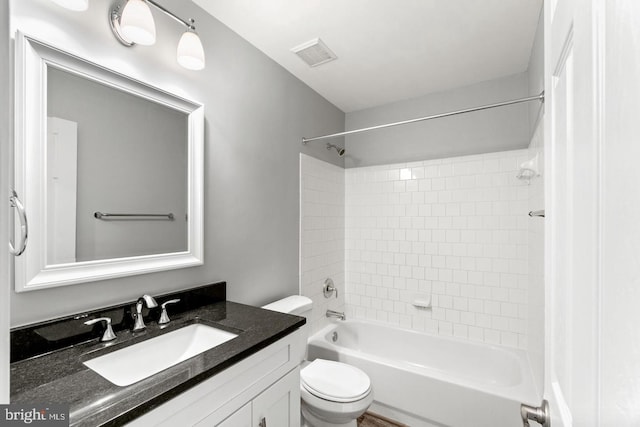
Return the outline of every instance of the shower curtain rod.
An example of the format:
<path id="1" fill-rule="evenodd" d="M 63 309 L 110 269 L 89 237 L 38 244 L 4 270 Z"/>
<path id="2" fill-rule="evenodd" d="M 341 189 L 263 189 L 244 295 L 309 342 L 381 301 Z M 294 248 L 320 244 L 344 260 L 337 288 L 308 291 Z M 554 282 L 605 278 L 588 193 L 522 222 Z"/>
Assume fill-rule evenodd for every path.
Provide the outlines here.
<path id="1" fill-rule="evenodd" d="M 538 100 L 544 103 L 544 91 L 539 94 L 539 95 L 513 100 L 496 103 L 487 105 L 449 112 L 413 119 L 392 123 L 374 126 L 348 131 L 308 138 L 302 137 L 302 143 L 306 144 L 311 141 L 334 138 L 364 132 L 385 128 L 428 120 L 472 112 L 510 105 Z"/>

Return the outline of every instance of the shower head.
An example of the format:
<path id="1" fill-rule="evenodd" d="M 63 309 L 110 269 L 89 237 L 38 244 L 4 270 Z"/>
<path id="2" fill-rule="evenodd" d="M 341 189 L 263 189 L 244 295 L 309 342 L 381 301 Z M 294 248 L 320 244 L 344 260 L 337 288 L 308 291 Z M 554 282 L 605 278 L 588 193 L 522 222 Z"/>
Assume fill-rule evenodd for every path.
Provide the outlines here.
<path id="1" fill-rule="evenodd" d="M 334 149 L 335 149 L 340 157 L 344 156 L 345 152 L 345 149 L 340 147 L 333 144 L 327 143 L 326 146 L 327 150 Z"/>

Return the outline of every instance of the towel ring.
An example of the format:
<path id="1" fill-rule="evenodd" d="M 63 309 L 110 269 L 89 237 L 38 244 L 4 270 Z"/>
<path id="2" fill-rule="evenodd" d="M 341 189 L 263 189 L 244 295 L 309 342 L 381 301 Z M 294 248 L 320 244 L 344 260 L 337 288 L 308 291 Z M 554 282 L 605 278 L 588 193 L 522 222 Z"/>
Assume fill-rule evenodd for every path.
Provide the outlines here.
<path id="1" fill-rule="evenodd" d="M 12 194 L 9 198 L 10 203 L 12 207 L 16 208 L 20 222 L 20 231 L 21 237 L 20 244 L 15 247 L 10 240 L 9 244 L 9 250 L 12 255 L 16 256 L 20 256 L 25 250 L 27 245 L 28 233 L 28 226 L 26 214 L 24 206 L 18 197 L 17 193 L 12 189 Z"/>

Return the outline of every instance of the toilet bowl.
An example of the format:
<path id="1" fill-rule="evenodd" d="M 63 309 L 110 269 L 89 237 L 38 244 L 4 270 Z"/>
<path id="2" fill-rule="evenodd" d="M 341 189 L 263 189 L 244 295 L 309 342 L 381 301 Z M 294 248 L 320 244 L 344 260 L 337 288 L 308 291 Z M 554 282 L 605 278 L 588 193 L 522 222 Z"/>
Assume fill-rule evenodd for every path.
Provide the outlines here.
<path id="1" fill-rule="evenodd" d="M 321 359 L 316 359 L 309 362 L 302 360 L 300 377 L 301 407 L 302 423 L 304 427 L 356 427 L 358 417 L 366 411 L 373 401 L 373 393 L 370 380 L 366 373 L 356 367 L 340 362 Z M 309 320 L 311 314 L 312 302 L 308 297 L 294 295 L 261 307 L 270 310 L 303 316 Z M 308 331 L 308 324 L 303 327 Z"/>
<path id="2" fill-rule="evenodd" d="M 366 411 L 373 401 L 370 379 L 364 372 L 357 368 L 344 363 L 320 359 L 316 359 L 305 366 L 301 371 L 301 408 L 303 419 L 312 427 L 356 426 L 356 419 Z"/>

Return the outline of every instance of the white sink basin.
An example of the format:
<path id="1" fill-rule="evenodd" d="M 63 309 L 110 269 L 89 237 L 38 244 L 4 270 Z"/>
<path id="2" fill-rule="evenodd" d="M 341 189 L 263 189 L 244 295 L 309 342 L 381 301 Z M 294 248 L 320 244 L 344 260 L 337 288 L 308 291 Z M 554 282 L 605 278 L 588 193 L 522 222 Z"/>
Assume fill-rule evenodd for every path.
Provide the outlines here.
<path id="1" fill-rule="evenodd" d="M 193 324 L 179 329 L 84 362 L 84 364 L 114 384 L 120 386 L 127 386 L 164 370 L 172 366 L 219 345 L 236 337 L 238 335 L 202 324 Z"/>

